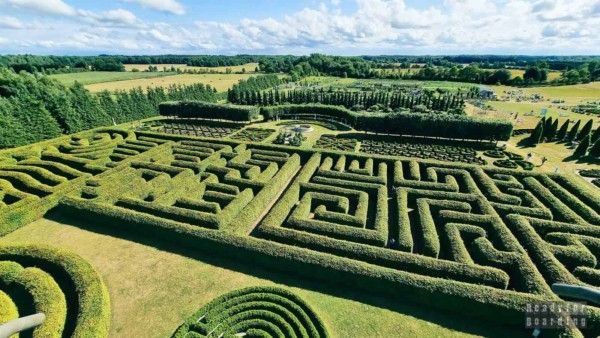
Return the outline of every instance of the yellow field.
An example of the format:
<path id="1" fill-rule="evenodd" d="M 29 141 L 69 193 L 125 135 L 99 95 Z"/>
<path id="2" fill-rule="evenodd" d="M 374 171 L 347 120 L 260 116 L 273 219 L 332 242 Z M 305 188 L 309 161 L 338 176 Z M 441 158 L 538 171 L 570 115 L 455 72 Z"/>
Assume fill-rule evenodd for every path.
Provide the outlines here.
<path id="1" fill-rule="evenodd" d="M 518 76 L 523 77 L 525 72 L 524 70 L 520 69 L 507 69 L 510 71 L 511 75 L 513 78 Z M 560 78 L 561 74 L 561 72 L 555 71 L 549 71 L 548 74 L 548 80 L 552 81 L 557 79 Z"/>
<path id="2" fill-rule="evenodd" d="M 233 72 L 242 72 L 244 69 L 246 73 L 255 73 L 256 66 L 257 68 L 259 63 L 250 63 L 242 65 L 235 66 L 217 67 L 204 67 L 188 66 L 184 64 L 154 64 L 153 66 L 158 67 L 158 71 L 163 71 L 165 67 L 169 72 L 173 66 L 176 69 L 187 70 L 191 70 L 214 71 L 220 73 L 226 73 L 228 67 Z M 148 69 L 149 65 L 145 64 L 125 64 L 125 71 L 132 71 L 134 68 L 140 71 L 144 71 Z"/>
<path id="3" fill-rule="evenodd" d="M 99 92 L 103 90 L 115 91 L 118 90 L 127 90 L 138 87 L 146 88 L 149 87 L 153 88 L 161 86 L 166 87 L 173 84 L 188 85 L 196 83 L 201 83 L 210 85 L 215 88 L 220 92 L 223 92 L 230 88 L 240 80 L 249 78 L 252 74 L 179 74 L 181 75 L 166 76 L 158 78 L 126 80 L 93 84 L 84 87 L 93 92 Z"/>

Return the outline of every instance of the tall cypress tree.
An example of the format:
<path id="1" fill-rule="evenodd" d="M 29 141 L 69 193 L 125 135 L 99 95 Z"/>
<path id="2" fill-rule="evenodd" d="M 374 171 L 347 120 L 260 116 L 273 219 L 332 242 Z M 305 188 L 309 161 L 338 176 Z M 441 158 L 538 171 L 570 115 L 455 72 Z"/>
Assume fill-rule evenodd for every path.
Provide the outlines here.
<path id="1" fill-rule="evenodd" d="M 589 132 L 588 134 L 584 136 L 579 144 L 576 148 L 573 154 L 574 159 L 575 158 L 579 158 L 586 155 L 587 152 L 590 144 L 590 137 Z"/>
<path id="2" fill-rule="evenodd" d="M 589 155 L 593 157 L 600 158 L 600 138 L 594 142 L 592 146 L 589 150 Z"/>
<path id="3" fill-rule="evenodd" d="M 591 131 L 593 126 L 593 121 L 590 119 L 584 126 L 581 130 L 577 137 L 577 140 L 582 140 L 586 135 L 590 134 Z"/>
<path id="4" fill-rule="evenodd" d="M 556 134 L 558 127 L 558 119 L 556 119 L 551 125 L 547 133 L 546 132 L 546 137 L 548 141 L 552 141 L 554 138 Z"/>
<path id="5" fill-rule="evenodd" d="M 556 139 L 559 141 L 563 141 L 567 134 L 570 121 L 568 118 L 563 124 L 560 129 L 556 135 Z"/>
<path id="6" fill-rule="evenodd" d="M 592 135 L 591 138 L 591 142 L 594 143 L 598 140 L 600 139 L 600 126 L 599 126 Z"/>
<path id="7" fill-rule="evenodd" d="M 543 135 L 544 129 L 544 122 L 540 121 L 535 128 L 529 138 L 529 144 L 533 146 L 537 145 L 540 142 Z"/>
<path id="8" fill-rule="evenodd" d="M 571 130 L 568 133 L 566 139 L 568 142 L 573 141 L 578 134 L 578 132 L 581 120 L 578 120 Z"/>

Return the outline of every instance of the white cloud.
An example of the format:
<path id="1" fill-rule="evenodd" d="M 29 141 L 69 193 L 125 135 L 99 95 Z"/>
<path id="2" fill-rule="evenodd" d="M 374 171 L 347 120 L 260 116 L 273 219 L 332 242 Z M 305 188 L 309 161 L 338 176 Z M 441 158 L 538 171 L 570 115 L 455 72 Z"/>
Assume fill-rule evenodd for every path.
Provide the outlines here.
<path id="1" fill-rule="evenodd" d="M 65 2 L 61 0 L 5 0 L 0 3 L 5 3 L 13 6 L 14 7 L 26 9 L 33 11 L 47 14 L 60 15 L 64 15 L 71 16 L 76 14 L 76 10 Z"/>
<path id="2" fill-rule="evenodd" d="M 0 29 L 4 28 L 7 29 L 21 29 L 25 28 L 25 25 L 18 19 L 14 17 L 8 16 L 0 16 Z"/>
<path id="3" fill-rule="evenodd" d="M 124 0 L 130 2 L 134 2 L 140 4 L 141 6 L 153 9 L 160 11 L 174 14 L 178 15 L 182 15 L 186 13 L 184 6 L 176 0 Z"/>
<path id="4" fill-rule="evenodd" d="M 101 25 L 117 26 L 124 27 L 135 27 L 139 26 L 140 22 L 136 16 L 132 12 L 122 9 L 116 9 L 98 13 L 84 10 L 78 10 L 78 15 L 82 20 Z"/>
<path id="5" fill-rule="evenodd" d="M 198 21 L 190 24 L 191 14 L 183 18 L 181 23 L 174 20 L 168 23 L 146 22 L 127 10 L 119 9 L 103 12 L 94 12 L 76 9 L 72 20 L 50 23 L 45 18 L 42 24 L 53 29 L 34 29 L 26 25 L 9 37 L 17 44 L 50 50 L 98 51 L 110 53 L 129 52 L 138 54 L 149 53 L 304 53 L 318 52 L 352 54 L 394 54 L 505 53 L 600 54 L 600 36 L 594 33 L 600 31 L 600 0 L 441 0 L 427 7 L 410 5 L 407 0 L 356 0 L 355 12 L 340 9 L 337 0 L 323 0 L 317 5 L 276 17 L 249 16 L 236 22 Z M 175 14 L 185 14 L 185 9 L 177 1 L 123 0 Z M 12 2 L 32 2 L 33 0 L 3 0 Z M 63 32 L 68 32 L 73 35 L 67 39 Z"/>

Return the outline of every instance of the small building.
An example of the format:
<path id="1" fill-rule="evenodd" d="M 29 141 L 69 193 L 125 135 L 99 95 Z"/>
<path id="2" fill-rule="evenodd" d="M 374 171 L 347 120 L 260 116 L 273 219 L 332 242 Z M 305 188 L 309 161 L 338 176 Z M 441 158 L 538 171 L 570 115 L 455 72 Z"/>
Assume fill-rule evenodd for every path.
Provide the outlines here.
<path id="1" fill-rule="evenodd" d="M 479 97 L 483 99 L 494 100 L 498 99 L 497 98 L 496 92 L 487 87 L 480 87 L 479 90 Z"/>

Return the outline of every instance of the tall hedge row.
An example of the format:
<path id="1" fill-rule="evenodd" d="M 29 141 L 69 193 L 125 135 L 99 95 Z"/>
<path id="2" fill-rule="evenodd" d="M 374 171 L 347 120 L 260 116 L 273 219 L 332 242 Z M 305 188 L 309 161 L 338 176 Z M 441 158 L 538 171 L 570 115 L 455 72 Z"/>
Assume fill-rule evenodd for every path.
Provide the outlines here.
<path id="1" fill-rule="evenodd" d="M 313 104 L 309 105 L 284 105 L 261 108 L 261 113 L 268 119 L 274 119 L 280 117 L 289 117 L 295 115 L 308 115 L 312 114 L 331 117 L 344 120 L 358 130 L 392 134 L 465 139 L 490 140 L 507 140 L 511 137 L 513 127 L 510 122 L 475 118 L 466 116 L 443 114 L 397 113 L 380 113 L 354 112 L 342 107 Z"/>
<path id="2" fill-rule="evenodd" d="M 218 119 L 237 121 L 251 121 L 259 116 L 259 109 L 256 107 L 218 104 L 200 101 L 171 101 L 167 102 L 164 102 L 159 105 L 159 113 L 163 116 L 174 116 L 182 118 L 195 118 Z"/>

